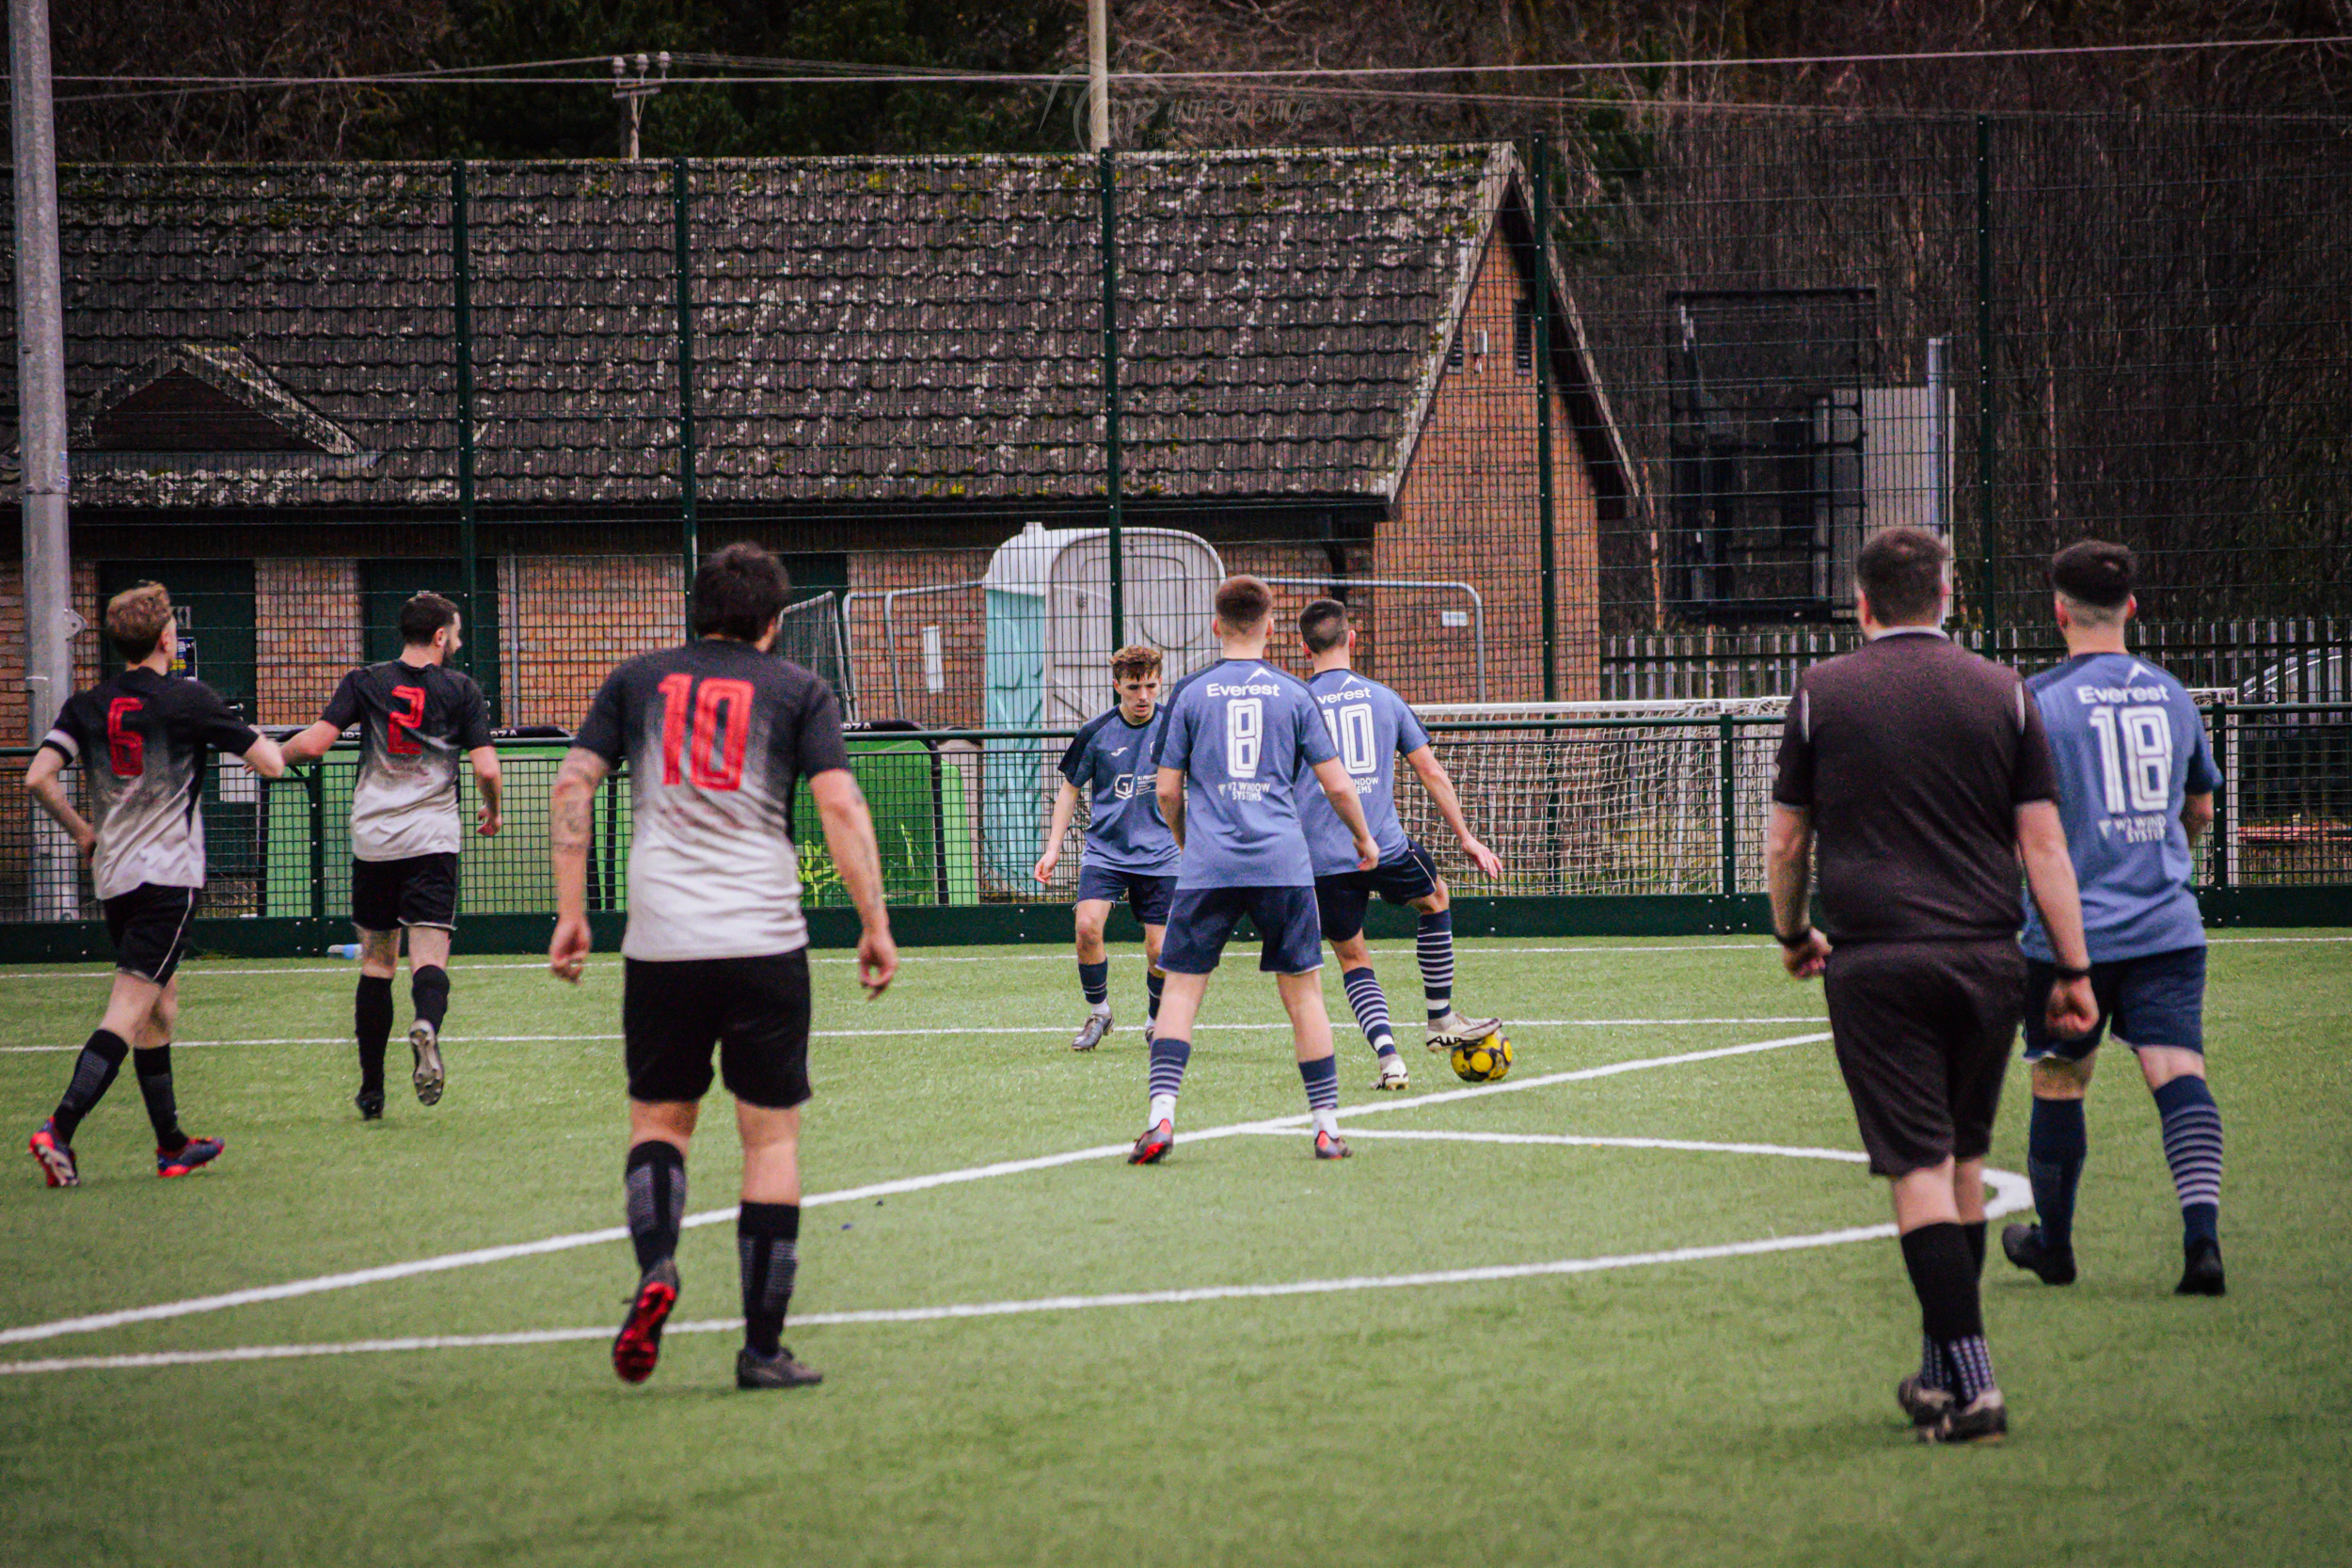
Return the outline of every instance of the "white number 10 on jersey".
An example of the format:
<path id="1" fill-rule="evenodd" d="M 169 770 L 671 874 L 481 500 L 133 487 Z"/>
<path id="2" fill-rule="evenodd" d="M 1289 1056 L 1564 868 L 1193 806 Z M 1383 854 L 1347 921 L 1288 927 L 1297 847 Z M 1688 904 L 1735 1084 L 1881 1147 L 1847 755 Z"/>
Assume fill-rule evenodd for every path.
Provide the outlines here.
<path id="1" fill-rule="evenodd" d="M 1263 749 L 1263 703 L 1262 698 L 1251 697 L 1229 701 L 1226 709 L 1226 765 L 1229 777 L 1235 779 L 1251 779 L 1257 775 Z"/>
<path id="2" fill-rule="evenodd" d="M 2092 708 L 2087 719 L 2097 737 L 2100 750 L 2106 810 L 2110 814 L 2165 811 L 2169 803 L 2172 756 L 2172 734 L 2166 709 L 2154 706 L 2101 706 Z"/>

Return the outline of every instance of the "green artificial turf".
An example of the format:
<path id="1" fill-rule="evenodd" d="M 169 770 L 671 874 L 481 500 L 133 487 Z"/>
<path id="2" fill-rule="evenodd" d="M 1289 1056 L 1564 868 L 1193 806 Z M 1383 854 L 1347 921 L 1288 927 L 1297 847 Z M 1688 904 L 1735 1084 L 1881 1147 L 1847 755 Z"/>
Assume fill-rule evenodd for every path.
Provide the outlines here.
<path id="1" fill-rule="evenodd" d="M 2178 1223 L 2147 1094 L 2118 1052 L 2100 1069 L 2078 1228 L 2081 1283 L 2054 1291 L 1994 1260 L 1985 1312 L 2015 1434 L 1996 1450 L 1917 1449 L 1889 1393 L 1916 1357 L 1916 1313 L 1891 1240 L 1530 1278 L 787 1330 L 828 1382 L 808 1393 L 736 1394 L 731 1332 L 674 1334 L 645 1387 L 616 1383 L 602 1343 L 635 1274 L 622 1241 L 0 1348 L 10 1361 L 583 1328 L 593 1340 L 0 1375 L 0 1558 L 29 1563 L 2303 1563 L 2352 1560 L 2352 943 L 2230 940 L 2215 946 L 2207 1030 L 2229 1141 L 2223 1219 L 2232 1295 L 2177 1301 Z M 1856 1147 L 1826 1043 L 1657 1067 L 1362 1117 L 1355 1160 L 1318 1164 L 1302 1132 L 1188 1140 L 1186 1132 L 1304 1110 L 1280 1031 L 1205 1027 L 1198 1036 L 1174 1154 L 1149 1171 L 1106 1157 L 806 1210 L 797 1315 L 1348 1278 L 1648 1253 L 1883 1224 L 1884 1193 L 1855 1165 L 1760 1154 L 1387 1139 L 1386 1129 Z M 449 1097 L 430 1111 L 395 1088 L 385 1122 L 362 1127 L 351 1109 L 350 965 L 220 960 L 185 968 L 183 1041 L 175 1055 L 186 1125 L 230 1142 L 216 1168 L 159 1182 L 128 1072 L 77 1138 L 87 1185 L 51 1193 L 21 1154 L 0 1188 L 1 1328 L 613 1227 L 624 1148 L 615 958 L 573 990 L 515 958 L 460 956 L 448 1033 Z M 834 954 L 817 978 L 817 1044 L 803 1161 L 809 1194 L 1125 1142 L 1142 1121 L 1141 973 L 1133 948 L 1114 953 L 1119 1031 L 1090 1056 L 1064 1049 L 1079 1010 L 1068 958 L 1035 948 L 914 952 L 891 995 L 867 1005 Z M 1821 1003 L 1754 942 L 1464 942 L 1461 1002 L 1517 1020 L 1755 1021 L 1514 1023 L 1514 1080 L 1814 1033 Z M 103 1006 L 103 974 L 16 972 L 0 981 L 0 1097 L 28 1132 L 64 1085 L 77 1046 Z M 731 1224 L 687 1232 L 680 1323 L 738 1311 Z M 736 1139 L 720 1098 L 691 1163 L 691 1212 L 732 1204 Z M 1273 1023 L 1273 988 L 1244 960 L 1212 984 L 1207 1024 Z M 2014 1071 L 1993 1163 L 2023 1170 L 2026 1083 Z M 1343 1105 L 1375 1105 L 1369 1051 L 1342 1022 Z M 1410 948 L 1378 958 L 1399 1021 L 1419 1017 Z M 1405 1029 L 1419 1093 L 1460 1087 Z"/>

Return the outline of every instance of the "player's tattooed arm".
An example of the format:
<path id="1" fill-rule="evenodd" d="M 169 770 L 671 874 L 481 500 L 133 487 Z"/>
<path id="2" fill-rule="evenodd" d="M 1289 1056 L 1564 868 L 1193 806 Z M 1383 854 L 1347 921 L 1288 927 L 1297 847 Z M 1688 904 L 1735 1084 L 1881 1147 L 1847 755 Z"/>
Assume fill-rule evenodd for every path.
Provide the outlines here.
<path id="1" fill-rule="evenodd" d="M 481 836 L 494 836 L 501 828 L 502 777 L 495 746 L 485 745 L 471 749 L 468 753 L 482 801 L 477 813 L 477 833 Z"/>
<path id="2" fill-rule="evenodd" d="M 811 775 L 807 784 L 818 809 L 828 850 L 861 919 L 862 934 L 858 948 L 859 977 L 871 998 L 881 995 L 895 975 L 898 956 L 889 927 L 877 845 L 868 808 L 852 773 L 836 767 Z"/>
<path id="3" fill-rule="evenodd" d="M 67 759 L 56 750 L 44 747 L 37 752 L 24 775 L 24 784 L 44 812 L 66 832 L 83 855 L 91 854 L 96 843 L 96 831 L 73 807 L 59 780 Z"/>
<path id="4" fill-rule="evenodd" d="M 1491 878 L 1502 875 L 1502 861 L 1470 831 L 1457 791 L 1445 768 L 1436 759 L 1433 748 L 1425 744 L 1407 752 L 1406 758 L 1466 854 L 1482 875 Z"/>
<path id="5" fill-rule="evenodd" d="M 1074 816 L 1078 794 L 1076 787 L 1065 779 L 1059 785 L 1052 810 L 1044 851 L 1033 870 L 1033 878 L 1041 883 L 1049 883 L 1058 863 L 1062 846 Z"/>
<path id="6" fill-rule="evenodd" d="M 549 817 L 550 851 L 558 908 L 558 921 L 549 951 L 549 968 L 559 977 L 576 983 L 592 945 L 585 911 L 587 858 L 591 840 L 591 804 L 596 788 L 610 769 L 603 756 L 577 746 L 567 752 L 553 787 Z"/>

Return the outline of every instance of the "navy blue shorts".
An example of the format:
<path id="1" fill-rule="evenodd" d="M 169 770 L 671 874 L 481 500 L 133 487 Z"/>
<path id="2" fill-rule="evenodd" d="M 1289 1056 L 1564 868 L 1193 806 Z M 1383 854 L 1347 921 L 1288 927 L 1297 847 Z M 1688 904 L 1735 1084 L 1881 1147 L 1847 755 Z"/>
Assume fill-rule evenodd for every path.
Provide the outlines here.
<path id="1" fill-rule="evenodd" d="M 1306 974 L 1320 969 L 1322 940 L 1313 890 L 1306 887 L 1216 887 L 1179 889 L 1174 895 L 1159 964 L 1168 973 L 1206 975 L 1216 969 L 1224 947 L 1244 913 L 1251 918 L 1263 939 L 1261 971 L 1283 974 Z"/>
<path id="2" fill-rule="evenodd" d="M 1408 839 L 1405 851 L 1370 870 L 1357 870 L 1317 878 L 1315 893 L 1323 936 L 1335 942 L 1351 939 L 1361 933 L 1372 895 L 1375 894 L 1391 905 L 1406 905 L 1436 892 L 1438 870 L 1433 858 L 1421 845 Z"/>
<path id="3" fill-rule="evenodd" d="M 1074 901 L 1127 902 L 1138 922 L 1146 926 L 1167 926 L 1177 879 L 1173 874 L 1139 873 L 1099 867 L 1089 863 L 1082 865 Z"/>
<path id="4" fill-rule="evenodd" d="M 2206 949 L 2202 945 L 2092 965 L 2090 979 L 2100 1017 L 2090 1032 L 2078 1039 L 2061 1040 L 2050 1036 L 2042 1021 L 2048 994 L 2056 981 L 2052 964 L 2028 958 L 2025 1021 L 2026 1056 L 2029 1061 L 2049 1055 L 2078 1062 L 2094 1051 L 2108 1029 L 2131 1047 L 2171 1047 L 2202 1053 L 2201 1013 L 2206 974 Z"/>

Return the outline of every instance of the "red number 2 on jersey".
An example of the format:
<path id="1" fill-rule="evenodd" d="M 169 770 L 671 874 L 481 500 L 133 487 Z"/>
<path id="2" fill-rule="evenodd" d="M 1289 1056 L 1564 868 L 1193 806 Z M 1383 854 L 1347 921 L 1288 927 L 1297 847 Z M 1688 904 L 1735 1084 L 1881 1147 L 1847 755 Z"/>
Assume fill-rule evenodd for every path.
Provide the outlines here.
<path id="1" fill-rule="evenodd" d="M 422 689 L 407 686 L 395 686 L 392 696 L 407 704 L 406 712 L 389 712 L 387 717 L 387 750 L 393 754 L 410 756 L 421 754 L 423 748 L 414 735 L 423 721 L 427 694 Z"/>
<path id="2" fill-rule="evenodd" d="M 661 755 L 664 785 L 678 785 L 682 774 L 698 788 L 730 792 L 740 787 L 754 693 L 750 681 L 712 677 L 697 683 L 690 673 L 678 673 L 665 676 L 658 686 L 664 699 Z M 690 694 L 691 713 L 691 747 L 689 743 Z"/>
<path id="3" fill-rule="evenodd" d="M 119 778 L 135 778 L 143 774 L 143 736 L 136 732 L 124 728 L 123 721 L 125 716 L 144 708 L 143 700 L 130 697 L 117 697 L 110 702 L 107 718 L 107 730 L 110 766 Z"/>

